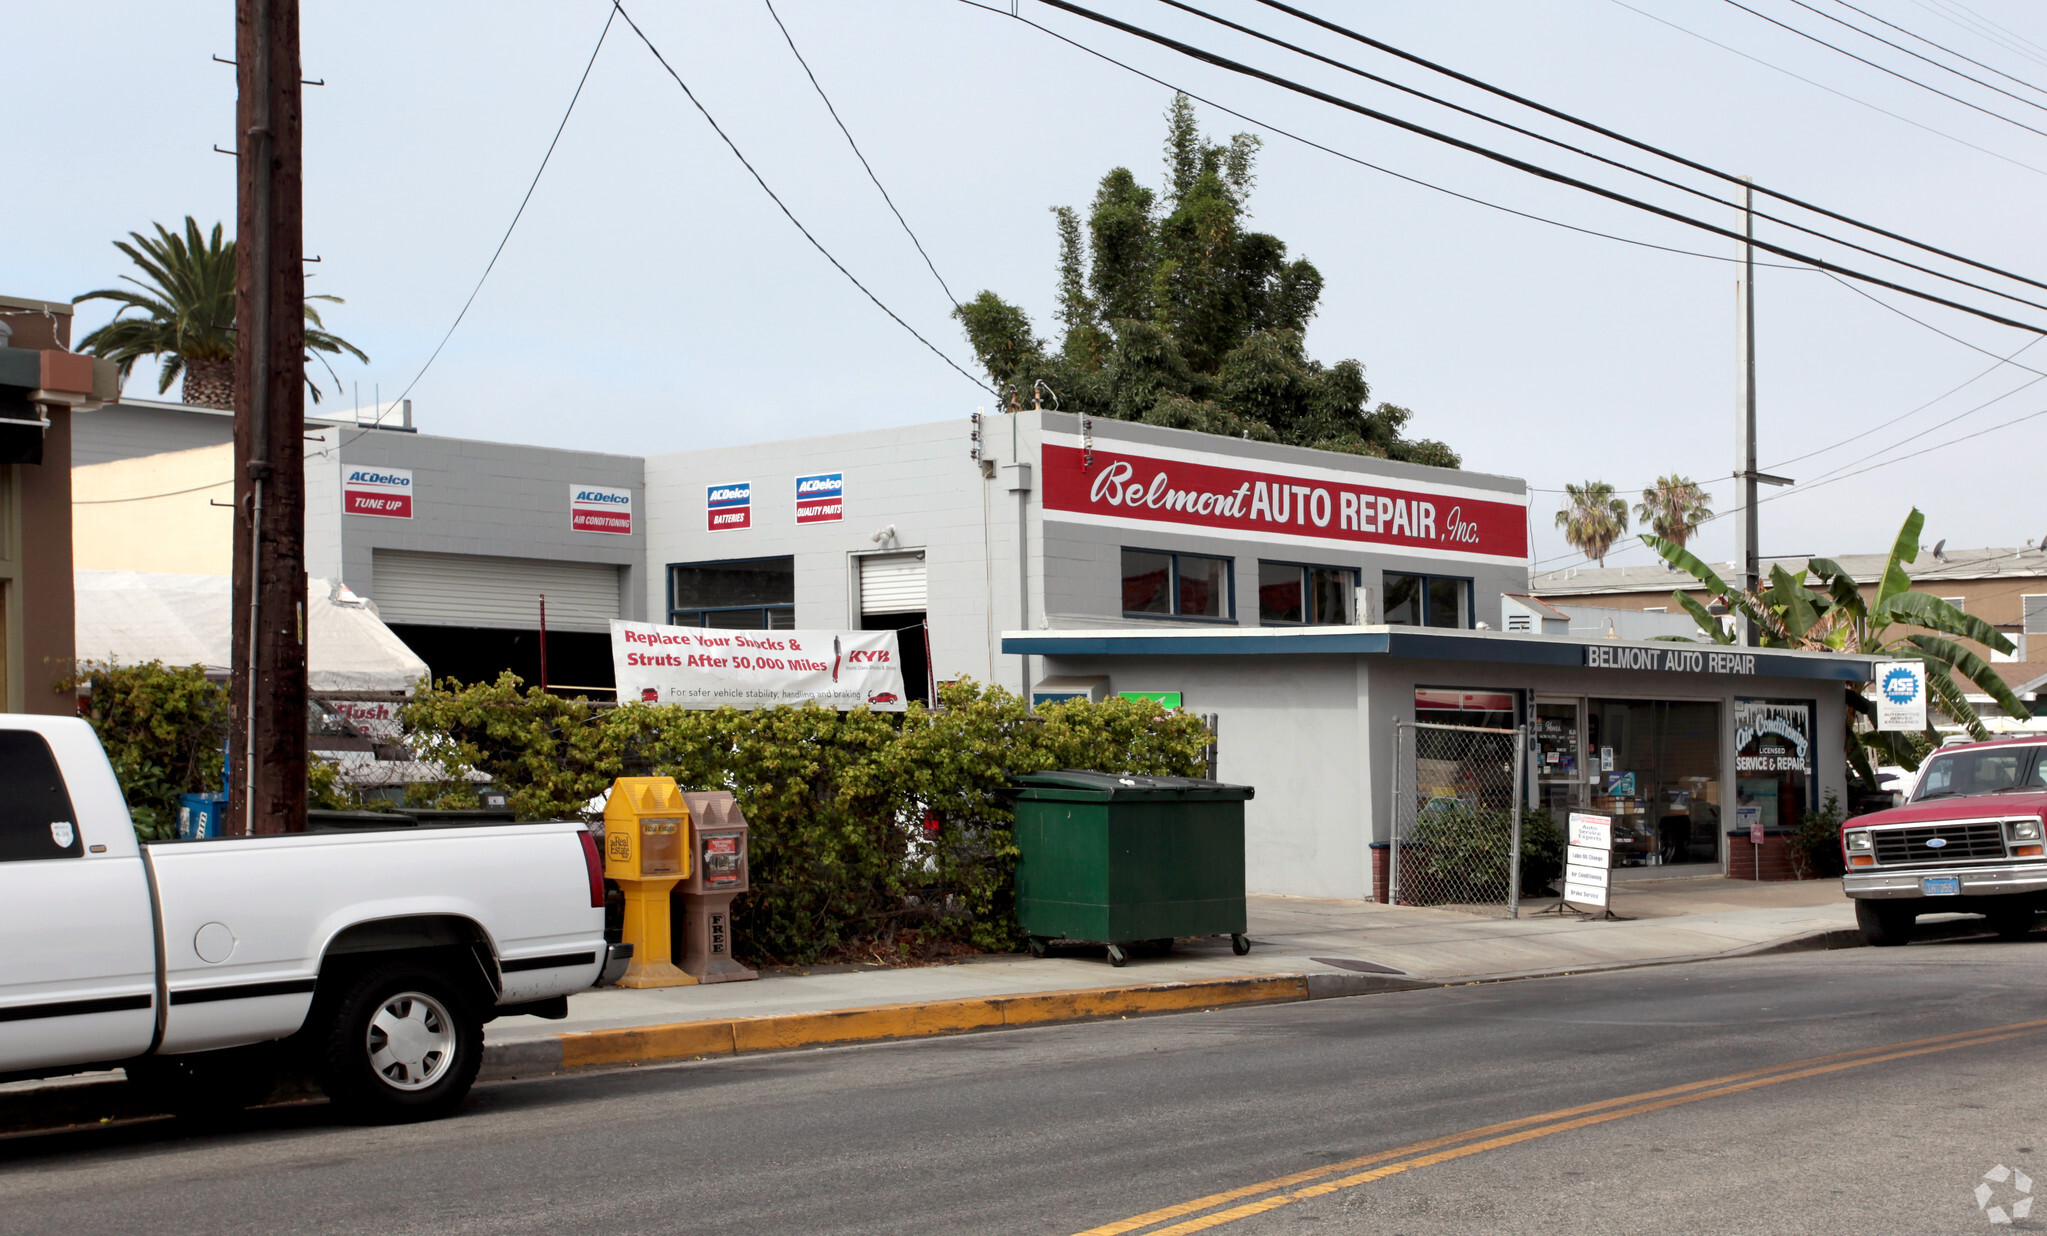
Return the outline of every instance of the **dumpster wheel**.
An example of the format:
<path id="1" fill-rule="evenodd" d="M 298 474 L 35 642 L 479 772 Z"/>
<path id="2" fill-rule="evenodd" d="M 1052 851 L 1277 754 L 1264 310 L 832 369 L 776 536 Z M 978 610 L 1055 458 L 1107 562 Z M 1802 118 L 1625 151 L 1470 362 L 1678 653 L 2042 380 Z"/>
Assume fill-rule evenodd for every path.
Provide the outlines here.
<path id="1" fill-rule="evenodd" d="M 1117 943 L 1108 943 L 1107 948 L 1108 957 L 1113 967 L 1121 968 L 1127 964 L 1128 956 L 1124 948 Z"/>
<path id="2" fill-rule="evenodd" d="M 1049 941 L 1047 937 L 1037 936 L 1029 936 L 1026 941 L 1026 949 L 1030 956 L 1041 959 L 1047 956 L 1049 951 Z"/>
<path id="3" fill-rule="evenodd" d="M 1233 951 L 1238 956 L 1246 955 L 1250 951 L 1251 943 L 1247 936 L 1242 934 L 1233 934 L 1231 938 Z"/>

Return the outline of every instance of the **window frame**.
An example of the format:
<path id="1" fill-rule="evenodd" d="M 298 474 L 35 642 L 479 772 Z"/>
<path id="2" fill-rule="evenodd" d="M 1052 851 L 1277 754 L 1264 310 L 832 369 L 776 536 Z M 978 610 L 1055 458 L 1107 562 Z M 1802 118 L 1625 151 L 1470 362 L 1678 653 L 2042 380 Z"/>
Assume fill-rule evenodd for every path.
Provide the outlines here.
<path id="1" fill-rule="evenodd" d="M 1476 630 L 1476 598 L 1475 577 L 1448 575 L 1409 571 L 1383 570 L 1381 574 L 1381 625 L 1411 625 L 1419 629 L 1429 629 L 1432 625 L 1428 620 L 1434 607 L 1430 595 L 1430 585 L 1439 581 L 1454 582 L 1462 585 L 1463 611 L 1457 627 L 1436 627 L 1435 629 Z M 1384 613 L 1384 599 L 1391 591 L 1386 581 L 1395 576 L 1415 579 L 1421 581 L 1419 621 L 1412 624 L 1388 622 Z"/>
<path id="2" fill-rule="evenodd" d="M 701 621 L 701 616 L 716 613 L 757 613 L 762 617 L 762 630 L 794 629 L 794 554 L 787 554 L 749 555 L 743 557 L 668 563 L 665 570 L 666 624 L 673 626 L 686 626 L 677 621 L 677 615 L 685 612 L 699 615 L 700 619 L 693 629 L 716 629 Z M 785 560 L 791 564 L 791 599 L 790 603 L 720 606 L 677 606 L 675 571 L 686 568 L 735 566 L 751 563 L 778 562 Z M 772 614 L 785 613 L 789 615 L 789 626 L 781 628 L 773 626 Z"/>
<path id="3" fill-rule="evenodd" d="M 83 859 L 86 853 L 85 842 L 76 807 L 76 803 L 64 774 L 64 769 L 46 735 L 34 730 L 12 731 L 24 748 L 41 757 L 53 779 L 52 788 L 65 809 L 67 819 L 44 824 L 67 823 L 72 831 L 71 842 L 61 847 L 54 847 L 55 835 L 50 836 L 53 846 L 50 852 L 12 854 L 9 850 L 14 841 L 0 842 L 0 863 L 43 862 Z M 42 835 L 32 830 L 21 837 Z M 48 815 L 47 811 L 36 818 Z"/>
<path id="4" fill-rule="evenodd" d="M 1259 605 L 1258 625 L 1280 627 L 1308 627 L 1338 625 L 1355 625 L 1359 618 L 1360 609 L 1359 598 L 1363 593 L 1362 568 L 1323 563 L 1302 562 L 1292 560 L 1259 558 L 1256 563 L 1261 570 L 1260 586 L 1262 590 L 1262 568 L 1269 566 L 1287 567 L 1301 572 L 1300 582 L 1304 616 L 1300 621 L 1268 620 L 1264 615 L 1262 596 Z M 1352 589 L 1349 601 L 1349 614 L 1343 623 L 1318 623 L 1307 617 L 1310 607 L 1311 590 L 1309 571 L 1324 570 L 1341 572 L 1349 575 Z"/>
<path id="5" fill-rule="evenodd" d="M 1119 545 L 1119 612 L 1123 618 L 1133 620 L 1205 623 L 1220 625 L 1238 625 L 1236 598 L 1235 556 L 1154 548 L 1141 545 Z M 1122 554 L 1130 552 L 1163 555 L 1169 562 L 1168 595 L 1172 611 L 1163 614 L 1121 609 Z M 1223 586 L 1224 612 L 1221 616 L 1184 614 L 1179 611 L 1181 580 L 1180 561 L 1183 557 L 1220 562 L 1225 565 Z"/>

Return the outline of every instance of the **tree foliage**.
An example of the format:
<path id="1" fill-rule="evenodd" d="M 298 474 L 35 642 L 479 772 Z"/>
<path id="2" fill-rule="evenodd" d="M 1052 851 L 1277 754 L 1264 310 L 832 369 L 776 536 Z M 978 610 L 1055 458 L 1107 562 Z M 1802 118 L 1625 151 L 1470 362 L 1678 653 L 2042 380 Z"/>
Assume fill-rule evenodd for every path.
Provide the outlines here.
<path id="1" fill-rule="evenodd" d="M 1654 534 L 1683 547 L 1712 513 L 1710 495 L 1697 483 L 1686 477 L 1674 474 L 1658 478 L 1652 485 L 1644 489 L 1635 510 L 1639 523 L 1648 525 Z"/>
<path id="2" fill-rule="evenodd" d="M 955 310 L 981 363 L 1018 407 L 1049 390 L 1045 403 L 1066 411 L 1447 467 L 1459 467 L 1459 455 L 1440 442 L 1403 437 L 1412 412 L 1385 402 L 1372 409 L 1363 366 L 1354 359 L 1325 364 L 1308 356 L 1303 338 L 1323 290 L 1323 276 L 1306 258 L 1289 259 L 1284 241 L 1245 226 L 1259 140 L 1246 133 L 1212 144 L 1199 133 L 1188 97 L 1179 95 L 1168 111 L 1165 192 L 1153 192 L 1124 167 L 1104 175 L 1085 220 L 1070 206 L 1053 207 L 1059 244 L 1057 321 L 1063 326 L 1056 350 L 1036 335 L 1027 313 L 988 290 Z"/>
<path id="3" fill-rule="evenodd" d="M 128 805 L 135 830 L 145 840 L 174 836 L 181 793 L 217 791 L 220 786 L 230 718 L 226 687 L 206 677 L 203 666 L 167 666 L 155 661 L 139 665 L 87 663 L 76 681 L 64 685 L 67 691 L 84 684 L 89 690 L 88 719 L 104 747 Z"/>
<path id="4" fill-rule="evenodd" d="M 1605 482 L 1588 480 L 1582 484 L 1566 484 L 1564 506 L 1556 513 L 1555 524 L 1563 529 L 1566 542 L 1601 565 L 1613 544 L 1627 530 L 1629 510 L 1626 500 L 1616 496 L 1614 486 Z"/>
<path id="5" fill-rule="evenodd" d="M 415 698 L 401 713 L 417 752 L 457 774 L 480 769 L 509 791 L 511 805 L 526 815 L 577 814 L 618 775 L 670 775 L 686 789 L 733 791 L 750 827 L 751 891 L 734 902 L 734 922 L 740 949 L 757 960 L 805 963 L 826 955 L 873 955 L 963 945 L 996 950 L 1014 946 L 1012 815 L 1001 790 L 1013 774 L 1063 767 L 1164 775 L 1198 775 L 1208 734 L 1200 719 L 1144 700 L 1075 701 L 1029 709 L 1013 694 L 965 681 L 942 686 L 937 710 L 914 704 L 902 715 L 805 707 L 706 711 L 637 703 L 613 709 L 531 690 L 509 673 L 490 684 L 446 683 Z"/>

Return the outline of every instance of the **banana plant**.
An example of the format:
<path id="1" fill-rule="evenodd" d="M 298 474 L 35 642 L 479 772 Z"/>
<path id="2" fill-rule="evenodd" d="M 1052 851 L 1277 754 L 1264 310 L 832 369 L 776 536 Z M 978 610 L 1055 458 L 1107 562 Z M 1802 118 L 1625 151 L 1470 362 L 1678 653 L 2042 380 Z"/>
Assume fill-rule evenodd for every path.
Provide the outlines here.
<path id="1" fill-rule="evenodd" d="M 1915 507 L 1900 528 L 1872 597 L 1866 598 L 1853 576 L 1831 559 L 1815 558 L 1796 573 L 1774 565 L 1767 583 L 1745 590 L 1732 587 L 1706 564 L 1675 541 L 1649 534 L 1640 539 L 1666 561 L 1701 582 L 1710 599 L 1704 603 L 1679 590 L 1672 600 L 1693 616 L 1703 634 L 1717 644 L 1731 644 L 1735 637 L 1708 608 L 1716 604 L 1748 621 L 1762 647 L 1841 652 L 1925 661 L 1929 696 L 1936 707 L 1979 741 L 1990 736 L 1957 679 L 1973 683 L 2016 719 L 2029 719 L 2032 714 L 1989 663 L 1955 640 L 1962 637 L 2004 654 L 2014 652 L 2014 644 L 1989 623 L 1937 597 L 1914 590 L 1904 566 L 1915 561 L 1925 516 Z M 1863 748 L 1876 750 L 1890 763 L 1916 768 L 1919 749 L 1912 735 L 1872 728 L 1849 742 L 1850 760 L 1869 786 L 1877 784 Z M 1849 708 L 1875 722 L 1876 705 L 1858 689 L 1847 691 Z M 1924 736 L 1937 746 L 1939 740 L 1930 723 Z M 1894 633 L 1893 627 L 1918 628 Z"/>

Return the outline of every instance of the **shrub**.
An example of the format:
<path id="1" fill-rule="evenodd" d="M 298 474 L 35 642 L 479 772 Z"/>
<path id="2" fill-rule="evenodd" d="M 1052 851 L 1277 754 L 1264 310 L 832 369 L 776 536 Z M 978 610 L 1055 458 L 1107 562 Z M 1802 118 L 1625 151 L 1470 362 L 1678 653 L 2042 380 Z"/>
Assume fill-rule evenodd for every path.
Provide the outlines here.
<path id="1" fill-rule="evenodd" d="M 751 890 L 733 904 L 735 935 L 744 954 L 759 961 L 805 964 L 823 955 L 1014 947 L 1012 814 L 1000 791 L 1014 774 L 1065 767 L 1157 775 L 1199 775 L 1209 734 L 1198 718 L 1144 700 L 1074 701 L 1027 710 L 1015 694 L 965 681 L 943 686 L 936 710 L 913 704 L 902 715 L 804 706 L 710 711 L 634 703 L 615 709 L 529 690 L 508 673 L 490 684 L 446 683 L 417 697 L 400 713 L 420 758 L 438 761 L 456 775 L 475 768 L 507 789 L 511 806 L 528 815 L 578 814 L 619 775 L 669 775 L 686 789 L 731 790 L 750 826 Z"/>
<path id="2" fill-rule="evenodd" d="M 63 689 L 89 688 L 88 718 L 105 749 L 128 804 L 136 833 L 145 840 L 174 836 L 180 793 L 217 790 L 221 783 L 230 716 L 226 688 L 206 677 L 202 666 L 172 667 L 151 661 L 138 666 L 90 663 Z"/>
<path id="3" fill-rule="evenodd" d="M 1425 905 L 1505 902 L 1509 891 L 1512 812 L 1495 808 L 1476 808 L 1447 798 L 1429 805 L 1400 849 L 1400 899 L 1404 904 Z M 1544 895 L 1563 868 L 1565 840 L 1547 809 L 1523 809 L 1521 818 L 1520 895 L 1525 899 Z"/>
<path id="4" fill-rule="evenodd" d="M 1840 877 L 1844 873 L 1840 834 L 1845 815 L 1837 794 L 1829 790 L 1822 808 L 1804 814 L 1797 829 L 1788 839 L 1788 857 L 1797 879 Z"/>

